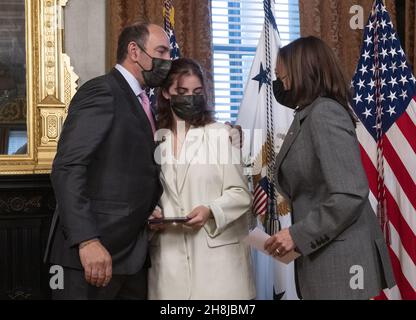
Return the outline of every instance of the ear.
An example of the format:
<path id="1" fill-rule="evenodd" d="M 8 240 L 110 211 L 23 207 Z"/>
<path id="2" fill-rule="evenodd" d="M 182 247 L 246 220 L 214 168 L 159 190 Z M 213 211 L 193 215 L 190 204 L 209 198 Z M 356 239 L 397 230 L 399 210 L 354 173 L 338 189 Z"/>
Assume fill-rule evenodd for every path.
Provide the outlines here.
<path id="1" fill-rule="evenodd" d="M 289 76 L 288 76 L 283 80 L 284 88 L 287 91 L 291 89 L 291 84 L 292 82 Z"/>
<path id="2" fill-rule="evenodd" d="M 171 99 L 171 95 L 169 93 L 166 89 L 162 89 L 161 94 L 162 92 L 163 97 L 167 100 L 170 100 Z"/>
<path id="3" fill-rule="evenodd" d="M 132 41 L 128 44 L 127 51 L 129 56 L 137 59 L 140 53 L 140 51 L 137 45 L 134 41 Z"/>

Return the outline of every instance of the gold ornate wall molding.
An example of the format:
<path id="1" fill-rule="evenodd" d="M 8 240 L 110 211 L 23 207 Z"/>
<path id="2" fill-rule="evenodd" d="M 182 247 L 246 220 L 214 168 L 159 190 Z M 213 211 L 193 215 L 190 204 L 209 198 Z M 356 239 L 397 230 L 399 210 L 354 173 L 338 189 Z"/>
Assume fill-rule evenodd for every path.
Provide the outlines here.
<path id="1" fill-rule="evenodd" d="M 27 123 L 28 142 L 27 146 L 28 154 L 22 155 L 0 156 L 0 174 L 18 174 L 49 173 L 56 150 L 59 137 L 69 104 L 76 91 L 78 77 L 75 73 L 70 63 L 70 58 L 64 53 L 64 8 L 69 0 L 25 0 L 26 34 L 26 47 Z"/>

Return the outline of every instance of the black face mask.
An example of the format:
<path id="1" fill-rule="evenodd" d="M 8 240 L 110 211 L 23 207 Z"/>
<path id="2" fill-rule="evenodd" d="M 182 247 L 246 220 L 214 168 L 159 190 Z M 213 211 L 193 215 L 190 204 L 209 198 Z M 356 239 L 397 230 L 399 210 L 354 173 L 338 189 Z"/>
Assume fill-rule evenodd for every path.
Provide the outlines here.
<path id="1" fill-rule="evenodd" d="M 148 56 L 152 59 L 152 68 L 149 70 L 145 70 L 139 62 L 135 62 L 143 69 L 142 72 L 143 78 L 146 86 L 153 88 L 160 87 L 167 77 L 171 68 L 172 62 L 171 60 L 167 60 L 153 57 L 148 54 L 144 49 L 139 46 L 140 49 Z"/>
<path id="2" fill-rule="evenodd" d="M 292 109 L 296 109 L 297 106 L 292 104 L 291 101 L 290 92 L 289 90 L 285 90 L 283 82 L 280 78 L 277 78 L 273 83 L 273 90 L 274 96 L 278 103 L 282 105 Z"/>
<path id="3" fill-rule="evenodd" d="M 179 118 L 185 121 L 189 121 L 200 115 L 205 112 L 206 107 L 206 103 L 204 95 L 172 95 L 171 97 L 170 104 L 173 111 Z"/>

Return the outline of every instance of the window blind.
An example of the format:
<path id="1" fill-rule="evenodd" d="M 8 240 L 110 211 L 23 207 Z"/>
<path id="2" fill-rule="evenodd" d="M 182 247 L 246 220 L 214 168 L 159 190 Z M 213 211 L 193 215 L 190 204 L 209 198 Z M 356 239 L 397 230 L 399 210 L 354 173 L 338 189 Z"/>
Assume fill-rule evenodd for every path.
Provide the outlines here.
<path id="1" fill-rule="evenodd" d="M 217 120 L 223 122 L 236 122 L 239 106 L 244 92 L 244 88 L 256 50 L 264 23 L 264 13 L 263 0 L 212 0 L 212 22 L 213 34 L 214 68 L 215 106 Z M 283 45 L 287 44 L 300 36 L 299 11 L 299 5 L 298 0 L 275 0 L 275 17 L 281 40 Z"/>

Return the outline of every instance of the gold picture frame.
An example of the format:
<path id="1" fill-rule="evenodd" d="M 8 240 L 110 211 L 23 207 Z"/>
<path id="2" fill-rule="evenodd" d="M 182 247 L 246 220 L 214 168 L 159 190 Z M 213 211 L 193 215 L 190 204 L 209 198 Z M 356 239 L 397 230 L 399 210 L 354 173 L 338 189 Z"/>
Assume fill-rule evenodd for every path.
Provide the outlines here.
<path id="1" fill-rule="evenodd" d="M 0 155 L 0 175 L 29 174 L 46 174 L 50 173 L 52 162 L 56 153 L 57 143 L 67 111 L 70 102 L 76 91 L 78 77 L 74 72 L 68 55 L 64 53 L 64 8 L 69 0 L 25 0 L 26 60 L 27 136 L 27 154 L 21 155 Z"/>

